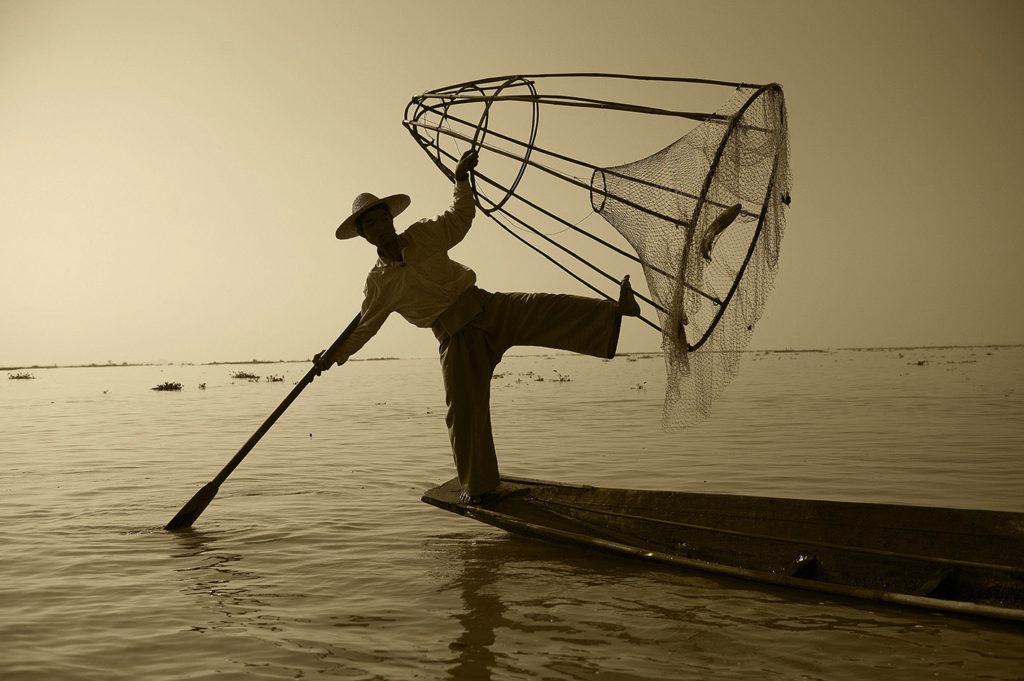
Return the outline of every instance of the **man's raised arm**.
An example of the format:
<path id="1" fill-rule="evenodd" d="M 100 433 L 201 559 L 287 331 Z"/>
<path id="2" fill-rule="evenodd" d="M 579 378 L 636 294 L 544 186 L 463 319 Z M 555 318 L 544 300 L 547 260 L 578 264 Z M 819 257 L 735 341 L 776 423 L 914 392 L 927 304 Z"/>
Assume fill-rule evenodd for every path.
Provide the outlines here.
<path id="1" fill-rule="evenodd" d="M 454 199 L 452 208 L 442 216 L 442 229 L 444 230 L 445 248 L 451 248 L 462 240 L 466 235 L 475 216 L 475 201 L 472 188 L 468 181 L 471 170 L 477 166 L 478 160 L 477 153 L 473 150 L 469 150 L 462 155 L 455 169 L 454 176 L 456 183 L 454 189 Z"/>

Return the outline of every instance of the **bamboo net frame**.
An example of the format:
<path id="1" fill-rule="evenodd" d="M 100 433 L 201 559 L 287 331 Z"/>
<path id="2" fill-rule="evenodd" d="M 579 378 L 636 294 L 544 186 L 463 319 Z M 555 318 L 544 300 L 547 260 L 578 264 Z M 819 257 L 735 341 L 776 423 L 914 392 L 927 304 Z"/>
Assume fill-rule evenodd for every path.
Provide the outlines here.
<path id="1" fill-rule="evenodd" d="M 766 294 L 742 288 L 745 276 L 771 287 L 783 221 L 779 203 L 789 204 L 788 138 L 781 87 L 773 83 L 764 85 L 693 78 L 594 73 L 555 73 L 493 77 L 434 89 L 412 98 L 406 108 L 403 124 L 437 167 L 451 179 L 457 158 L 451 143 L 486 151 L 519 167 L 507 177 L 497 177 L 480 168 L 472 175 L 479 208 L 509 234 L 600 296 L 612 299 L 590 279 L 618 284 L 618 278 L 522 217 L 528 211 L 644 268 L 652 294 L 636 296 L 658 313 L 658 322 L 642 314 L 641 321 L 662 333 L 667 358 L 672 344 L 676 353 L 669 371 L 689 375 L 688 354 L 715 344 L 714 351 L 736 349 L 710 342 L 738 296 L 747 333 L 737 332 L 737 318 L 725 323 L 726 332 L 747 338 L 760 314 Z M 705 139 L 690 174 L 701 173 L 699 180 L 685 185 L 637 170 L 655 156 L 619 167 L 605 167 L 537 143 L 541 113 L 553 109 L 575 109 L 632 114 L 695 122 Z M 630 220 L 670 226 L 680 244 L 681 258 L 646 257 L 627 236 L 636 253 L 616 245 L 519 190 L 526 172 L 541 173 L 565 185 L 588 191 L 592 208 L 625 236 L 632 227 L 615 223 L 613 215 L 628 214 Z M 730 107 L 705 112 L 622 101 L 605 96 L 584 96 L 547 91 L 558 80 L 601 84 L 630 81 L 701 85 L 733 91 Z M 733 247 L 735 262 L 730 264 L 731 283 L 708 286 L 700 276 L 717 265 L 702 262 L 692 246 L 707 227 L 711 217 L 737 200 L 736 191 L 743 194 L 739 219 L 754 227 L 744 248 Z M 494 112 L 511 103 L 529 110 L 528 132 L 514 136 L 490 124 Z M 756 197 L 739 184 L 750 180 L 741 168 L 748 143 L 755 147 L 771 143 L 775 149 L 754 149 L 762 166 Z M 479 116 L 461 115 L 463 111 L 479 112 Z M 674 142 L 679 146 L 691 132 Z M 769 247 L 764 247 L 766 224 Z M 681 211 L 671 203 L 686 205 Z M 729 182 L 738 186 L 727 192 Z"/>

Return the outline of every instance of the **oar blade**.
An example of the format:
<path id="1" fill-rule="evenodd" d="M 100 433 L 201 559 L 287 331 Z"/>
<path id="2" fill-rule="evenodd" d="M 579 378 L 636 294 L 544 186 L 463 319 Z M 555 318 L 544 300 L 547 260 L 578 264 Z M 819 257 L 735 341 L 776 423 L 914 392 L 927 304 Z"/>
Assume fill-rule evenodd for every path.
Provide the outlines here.
<path id="1" fill-rule="evenodd" d="M 219 489 L 219 483 L 212 481 L 204 486 L 190 499 L 164 528 L 166 530 L 176 530 L 190 528 L 207 507 L 216 495 Z"/>

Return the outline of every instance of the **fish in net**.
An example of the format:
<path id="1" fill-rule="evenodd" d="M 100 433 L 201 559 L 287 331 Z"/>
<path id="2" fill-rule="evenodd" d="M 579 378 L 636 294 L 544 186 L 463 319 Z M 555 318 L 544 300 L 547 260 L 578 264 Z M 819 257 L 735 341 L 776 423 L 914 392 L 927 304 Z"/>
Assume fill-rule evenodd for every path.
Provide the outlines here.
<path id="1" fill-rule="evenodd" d="M 595 292 L 614 299 L 623 261 L 640 268 L 648 289 L 637 296 L 657 313 L 640 318 L 660 333 L 667 377 L 662 426 L 672 431 L 707 419 L 714 401 L 735 376 L 773 286 L 790 195 L 789 140 L 783 91 L 778 84 L 756 85 L 699 79 L 599 74 L 545 74 L 484 79 L 436 89 L 411 99 L 403 123 L 436 165 L 449 177 L 462 150 L 473 146 L 482 158 L 473 179 L 480 209 L 515 238 Z M 672 141 L 637 160 L 617 164 L 594 161 L 602 145 L 616 147 L 605 154 L 626 154 L 630 145 L 653 144 L 667 133 Z M 717 102 L 711 112 L 696 112 L 678 107 L 680 88 L 703 89 L 693 101 Z M 657 102 L 640 99 L 638 85 L 663 95 Z M 608 134 L 597 132 L 603 124 L 612 126 Z"/>

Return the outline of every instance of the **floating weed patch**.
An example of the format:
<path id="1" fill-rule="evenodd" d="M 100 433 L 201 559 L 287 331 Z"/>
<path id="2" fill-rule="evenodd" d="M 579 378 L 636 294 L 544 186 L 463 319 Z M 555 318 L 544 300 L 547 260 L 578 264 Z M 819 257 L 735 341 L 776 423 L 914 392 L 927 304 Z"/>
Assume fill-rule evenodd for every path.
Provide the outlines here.
<path id="1" fill-rule="evenodd" d="M 152 390 L 161 391 L 182 391 L 182 384 L 177 382 L 166 382 L 156 386 L 152 388 Z"/>
<path id="2" fill-rule="evenodd" d="M 258 382 L 261 380 L 261 376 L 243 371 L 238 371 L 231 374 L 231 379 L 245 380 L 252 383 Z M 284 375 L 271 375 L 264 376 L 262 381 L 273 383 L 284 382 Z"/>
<path id="3" fill-rule="evenodd" d="M 553 378 L 546 378 L 538 374 L 533 371 L 519 372 L 514 379 L 514 384 L 520 384 L 524 382 L 524 379 L 534 382 L 547 382 L 564 383 L 573 381 L 571 376 L 567 374 L 563 374 L 556 369 L 552 369 Z M 500 372 L 492 374 L 492 380 L 509 378 L 511 380 L 513 372 Z M 506 383 L 505 386 L 511 386 L 513 383 Z"/>

